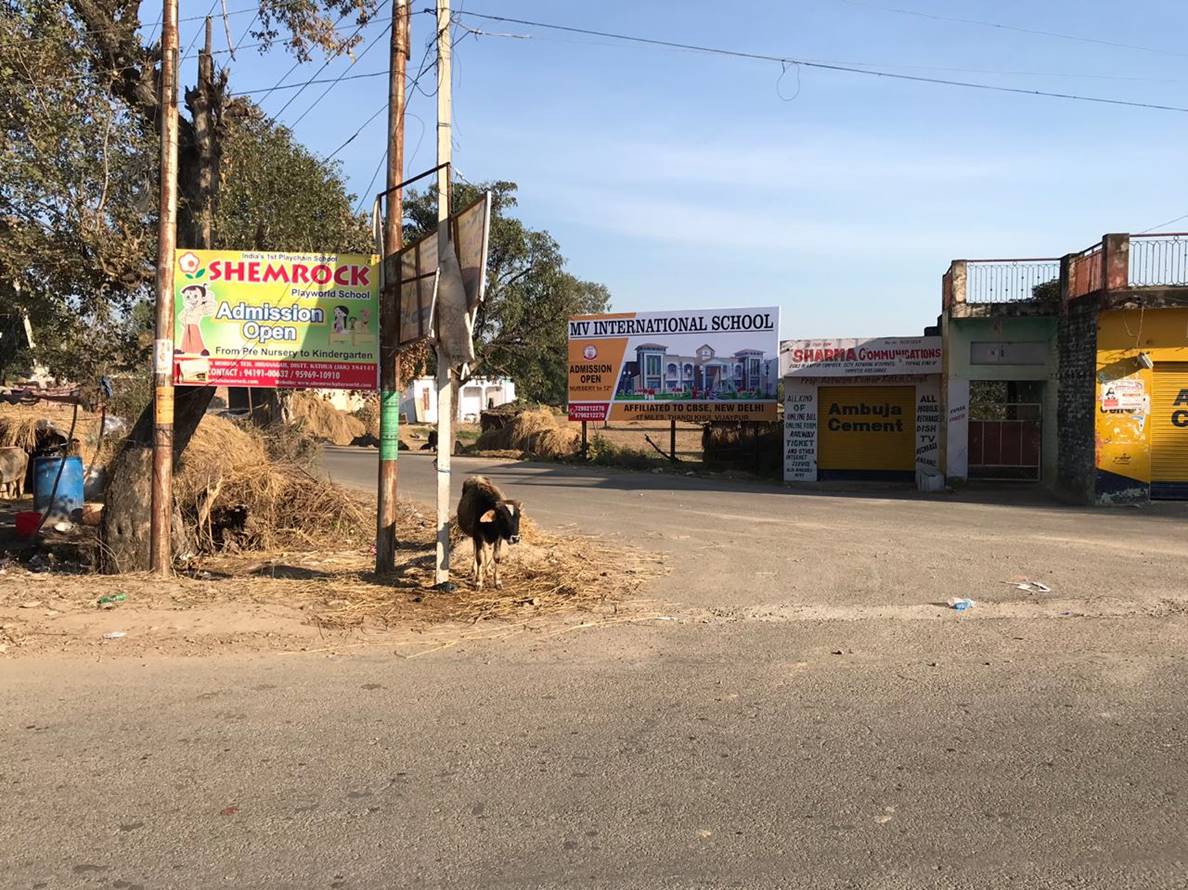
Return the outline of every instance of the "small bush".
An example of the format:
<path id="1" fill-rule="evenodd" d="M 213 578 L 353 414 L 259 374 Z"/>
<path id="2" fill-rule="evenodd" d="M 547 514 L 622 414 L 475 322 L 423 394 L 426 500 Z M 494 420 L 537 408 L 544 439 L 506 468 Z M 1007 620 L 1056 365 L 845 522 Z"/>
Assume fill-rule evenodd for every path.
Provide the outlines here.
<path id="1" fill-rule="evenodd" d="M 655 465 L 655 461 L 642 451 L 617 445 L 611 442 L 599 433 L 595 433 L 589 443 L 588 460 L 595 465 L 619 467 L 636 470 L 646 470 Z"/>

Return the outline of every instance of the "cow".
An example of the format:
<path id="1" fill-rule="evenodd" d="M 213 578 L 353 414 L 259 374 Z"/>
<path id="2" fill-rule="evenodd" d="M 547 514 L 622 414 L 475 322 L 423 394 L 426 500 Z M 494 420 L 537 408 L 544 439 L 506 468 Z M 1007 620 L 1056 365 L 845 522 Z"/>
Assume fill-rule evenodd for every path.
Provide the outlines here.
<path id="1" fill-rule="evenodd" d="M 457 512 L 457 520 L 460 530 L 472 538 L 474 550 L 473 577 L 479 590 L 483 589 L 487 568 L 491 569 L 495 588 L 502 588 L 499 571 L 503 541 L 516 545 L 520 540 L 521 505 L 519 501 L 506 499 L 498 488 L 484 476 L 472 476 L 464 482 Z"/>
<path id="2" fill-rule="evenodd" d="M 23 494 L 23 490 L 28 464 L 28 455 L 22 447 L 2 447 L 0 451 L 0 496 L 20 498 Z"/>

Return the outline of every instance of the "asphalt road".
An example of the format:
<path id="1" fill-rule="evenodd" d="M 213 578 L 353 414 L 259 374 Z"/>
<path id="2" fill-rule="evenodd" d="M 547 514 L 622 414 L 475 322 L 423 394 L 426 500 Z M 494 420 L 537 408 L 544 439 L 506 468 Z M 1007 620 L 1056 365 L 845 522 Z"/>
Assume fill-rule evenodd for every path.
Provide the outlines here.
<path id="1" fill-rule="evenodd" d="M 469 644 L 410 660 L 372 649 L 344 658 L 313 654 L 136 660 L 27 659 L 0 663 L 0 778 L 5 864 L 0 885 L 16 887 L 904 887 L 1183 887 L 1188 881 L 1188 749 L 1185 742 L 1188 621 L 1188 539 L 1183 510 L 1083 511 L 1036 502 L 1009 507 L 1010 497 L 928 499 L 855 493 L 793 494 L 775 486 L 462 460 L 458 468 L 488 472 L 545 525 L 605 534 L 667 555 L 672 574 L 642 593 L 668 601 L 672 621 Z M 328 453 L 326 468 L 344 482 L 372 486 L 375 452 Z M 400 459 L 403 492 L 429 498 L 432 461 L 418 455 Z M 1054 592 L 1038 598 L 1001 583 L 1016 574 L 1042 578 Z M 953 593 L 980 600 L 961 616 L 942 604 Z"/>

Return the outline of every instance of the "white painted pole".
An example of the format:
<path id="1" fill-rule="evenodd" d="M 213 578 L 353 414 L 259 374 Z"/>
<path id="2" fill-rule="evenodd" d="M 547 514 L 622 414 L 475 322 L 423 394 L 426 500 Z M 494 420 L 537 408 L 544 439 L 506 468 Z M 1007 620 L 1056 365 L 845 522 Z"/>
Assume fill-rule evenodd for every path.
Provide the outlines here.
<path id="1" fill-rule="evenodd" d="M 450 486 L 450 468 L 453 442 L 452 423 L 454 410 L 451 371 L 446 356 L 439 346 L 437 353 L 437 458 L 436 462 L 437 498 L 437 522 L 435 582 L 438 586 L 449 584 L 450 543 L 449 538 Z M 449 0 L 437 0 L 437 164 L 449 164 L 452 156 L 451 25 Z M 442 166 L 438 172 L 438 256 L 442 256 L 452 248 L 449 241 L 448 220 L 450 209 L 450 166 Z"/>

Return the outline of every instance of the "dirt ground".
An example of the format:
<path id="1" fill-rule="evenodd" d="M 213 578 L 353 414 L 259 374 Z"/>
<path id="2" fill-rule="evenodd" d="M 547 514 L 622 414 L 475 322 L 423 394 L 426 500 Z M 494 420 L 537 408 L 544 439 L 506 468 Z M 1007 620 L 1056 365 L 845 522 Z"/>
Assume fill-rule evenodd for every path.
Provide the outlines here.
<path id="1" fill-rule="evenodd" d="M 588 434 L 591 439 L 596 435 L 601 436 L 615 446 L 638 450 L 650 456 L 660 457 L 647 441 L 648 437 L 667 454 L 670 447 L 670 423 L 660 421 L 613 421 L 606 425 L 594 422 L 588 423 Z M 702 457 L 702 424 L 677 423 L 676 443 L 677 457 L 686 461 L 700 461 Z M 580 431 L 581 421 L 569 421 L 570 426 Z"/>
<path id="2" fill-rule="evenodd" d="M 49 654 L 128 655 L 206 655 L 234 651 L 340 651 L 367 645 L 391 644 L 398 655 L 413 655 L 466 641 L 524 633 L 553 634 L 573 628 L 644 619 L 658 608 L 640 593 L 647 581 L 663 573 L 663 560 L 586 536 L 550 534 L 526 520 L 521 544 L 506 548 L 501 574 L 502 589 L 478 589 L 471 578 L 472 545 L 455 533 L 450 561 L 455 591 L 433 591 L 433 528 L 430 508 L 413 506 L 410 521 L 402 521 L 397 575 L 386 579 L 373 574 L 373 549 L 283 551 L 206 556 L 166 581 L 144 574 L 105 576 L 87 573 L 67 558 L 46 555 L 62 552 L 66 536 L 49 533 L 41 548 L 6 546 L 7 557 L 0 561 L 0 657 Z"/>
<path id="3" fill-rule="evenodd" d="M 588 435 L 591 440 L 598 434 L 617 447 L 636 450 L 650 457 L 661 458 L 647 441 L 648 437 L 667 454 L 670 447 L 670 426 L 667 422 L 649 421 L 615 421 L 606 425 L 594 422 L 588 423 Z M 702 458 L 702 424 L 677 423 L 677 458 L 687 462 L 700 462 Z M 426 424 L 403 424 L 401 428 L 403 437 L 415 451 L 427 441 L 428 433 L 434 426 Z M 464 446 L 473 444 L 479 436 L 479 425 L 474 423 L 456 424 L 455 431 L 460 443 Z M 568 421 L 569 427 L 580 432 L 581 421 Z"/>

